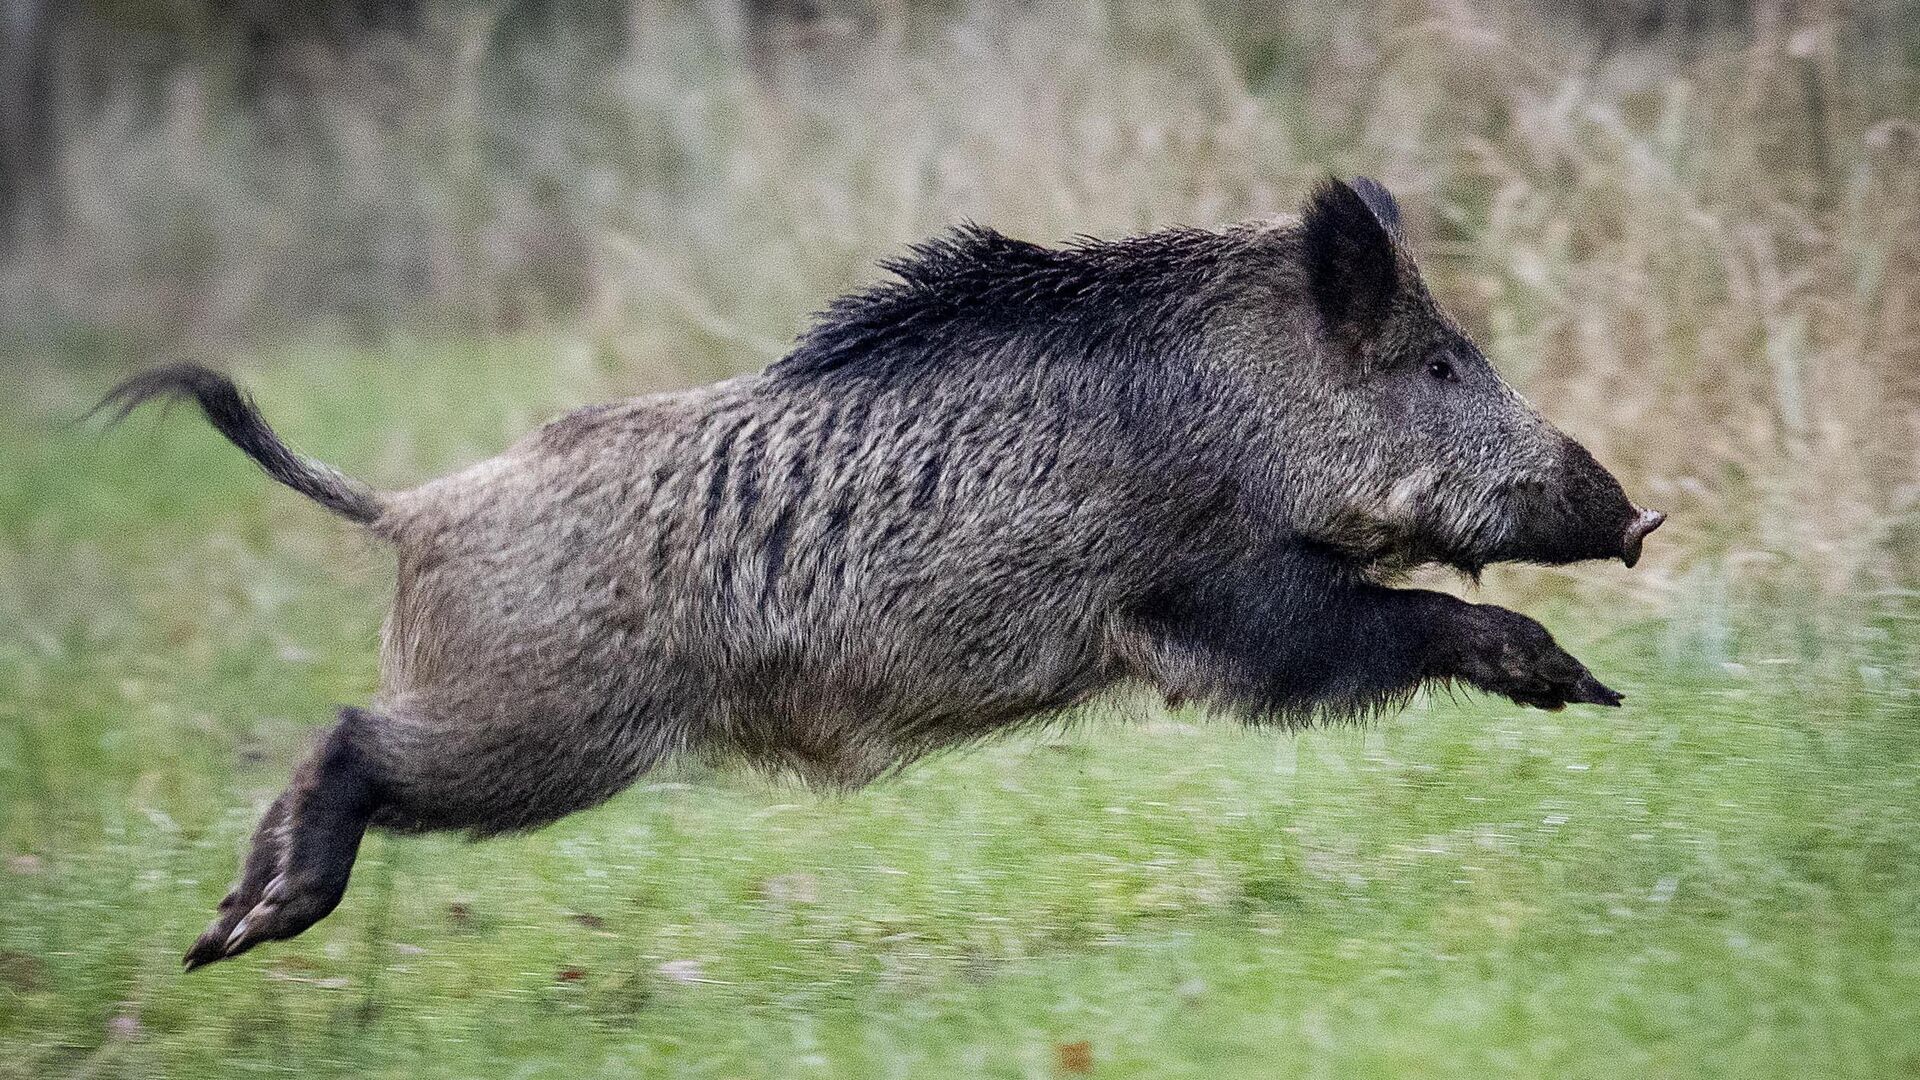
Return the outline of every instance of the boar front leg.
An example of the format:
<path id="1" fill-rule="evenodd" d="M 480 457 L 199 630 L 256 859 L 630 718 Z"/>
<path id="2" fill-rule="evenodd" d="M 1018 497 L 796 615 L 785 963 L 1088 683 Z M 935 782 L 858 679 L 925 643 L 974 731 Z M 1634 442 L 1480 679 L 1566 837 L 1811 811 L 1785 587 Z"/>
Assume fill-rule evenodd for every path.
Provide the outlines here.
<path id="1" fill-rule="evenodd" d="M 1474 604 L 1431 593 L 1441 603 L 1435 605 L 1441 614 L 1427 647 L 1424 673 L 1428 678 L 1459 681 L 1533 707 L 1555 711 L 1569 704 L 1619 705 L 1624 696 L 1599 682 L 1581 662 L 1565 652 L 1539 622 L 1513 611 L 1493 605 Z"/>
<path id="2" fill-rule="evenodd" d="M 1160 689 L 1170 702 L 1207 701 L 1258 719 L 1353 714 L 1401 701 L 1424 682 L 1450 682 L 1497 693 L 1522 704 L 1551 710 L 1575 703 L 1617 705 L 1622 696 L 1602 685 L 1534 620 L 1497 606 L 1473 604 L 1433 591 L 1390 589 L 1356 580 L 1308 553 L 1294 552 L 1248 564 L 1156 593 L 1119 627 L 1113 646 L 1132 673 Z"/>

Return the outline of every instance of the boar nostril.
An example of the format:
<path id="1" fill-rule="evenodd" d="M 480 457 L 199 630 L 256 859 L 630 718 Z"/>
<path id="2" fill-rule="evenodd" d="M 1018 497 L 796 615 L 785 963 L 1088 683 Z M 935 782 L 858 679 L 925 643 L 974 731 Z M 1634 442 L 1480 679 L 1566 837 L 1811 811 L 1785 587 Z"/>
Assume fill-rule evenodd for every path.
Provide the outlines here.
<path id="1" fill-rule="evenodd" d="M 1623 536 L 1621 555 L 1623 563 L 1628 567 L 1635 566 L 1640 556 L 1645 536 L 1655 530 L 1667 519 L 1663 512 L 1641 508 L 1632 521 L 1628 523 Z"/>

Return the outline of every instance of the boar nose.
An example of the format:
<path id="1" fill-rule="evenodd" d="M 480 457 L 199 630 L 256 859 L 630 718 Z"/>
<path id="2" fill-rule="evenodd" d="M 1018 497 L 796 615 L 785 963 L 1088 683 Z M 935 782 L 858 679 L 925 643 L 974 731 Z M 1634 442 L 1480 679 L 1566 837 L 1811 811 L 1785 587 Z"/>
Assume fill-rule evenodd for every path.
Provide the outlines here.
<path id="1" fill-rule="evenodd" d="M 1623 563 L 1630 568 L 1636 564 L 1641 554 L 1644 538 L 1660 526 L 1667 518 L 1663 512 L 1643 508 L 1638 510 L 1635 516 L 1626 526 L 1623 537 L 1621 555 Z"/>

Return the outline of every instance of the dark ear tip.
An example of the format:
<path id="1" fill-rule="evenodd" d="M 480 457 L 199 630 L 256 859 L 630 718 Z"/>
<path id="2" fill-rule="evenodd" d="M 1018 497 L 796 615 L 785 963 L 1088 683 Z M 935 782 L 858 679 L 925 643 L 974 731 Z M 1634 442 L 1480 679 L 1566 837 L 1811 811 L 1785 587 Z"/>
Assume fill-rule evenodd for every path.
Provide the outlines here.
<path id="1" fill-rule="evenodd" d="M 1313 187 L 1303 217 L 1311 223 L 1316 219 L 1324 221 L 1350 221 L 1356 218 L 1363 220 L 1369 217 L 1386 231 L 1398 235 L 1402 215 L 1396 199 L 1381 183 L 1369 177 L 1360 176 L 1348 181 L 1335 176 L 1328 176 Z"/>
<path id="2" fill-rule="evenodd" d="M 1358 198 L 1358 193 L 1349 182 L 1335 175 L 1327 175 L 1315 184 L 1310 191 L 1307 205 L 1310 211 L 1318 210 L 1323 211 L 1350 204 Z"/>
<path id="3" fill-rule="evenodd" d="M 1384 185 L 1370 177 L 1357 176 L 1347 185 L 1382 224 L 1390 230 L 1397 232 L 1400 228 L 1401 214 L 1397 201 Z"/>

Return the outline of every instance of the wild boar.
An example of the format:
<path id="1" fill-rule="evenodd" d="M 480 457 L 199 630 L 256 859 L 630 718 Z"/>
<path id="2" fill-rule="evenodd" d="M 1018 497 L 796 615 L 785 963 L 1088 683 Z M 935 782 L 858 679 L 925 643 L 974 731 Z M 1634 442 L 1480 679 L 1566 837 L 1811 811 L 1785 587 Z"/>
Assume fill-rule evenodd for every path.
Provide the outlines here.
<path id="1" fill-rule="evenodd" d="M 496 458 L 408 491 L 379 493 L 289 449 L 227 378 L 197 366 L 174 366 L 133 377 L 101 403 L 125 413 L 149 399 L 184 395 L 271 475 L 394 546 L 399 580 L 383 643 L 383 688 L 367 708 L 347 707 L 260 822 L 239 880 L 184 961 L 189 969 L 303 932 L 341 901 L 364 829 L 465 830 L 477 836 L 534 828 L 606 799 L 673 754 L 733 756 L 835 786 L 857 786 L 935 750 L 1060 717 L 1126 682 L 1258 722 L 1300 723 L 1391 708 L 1428 682 L 1474 686 L 1538 708 L 1621 701 L 1529 617 L 1435 592 L 1391 587 L 1409 567 L 1620 558 L 1630 567 L 1663 514 L 1635 507 L 1614 477 L 1516 394 L 1429 294 L 1402 237 L 1397 204 L 1375 181 L 1324 182 L 1297 218 L 1046 247 L 961 227 L 886 265 L 895 279 L 835 301 L 768 370 L 696 389 L 585 408 L 548 424 Z"/>

